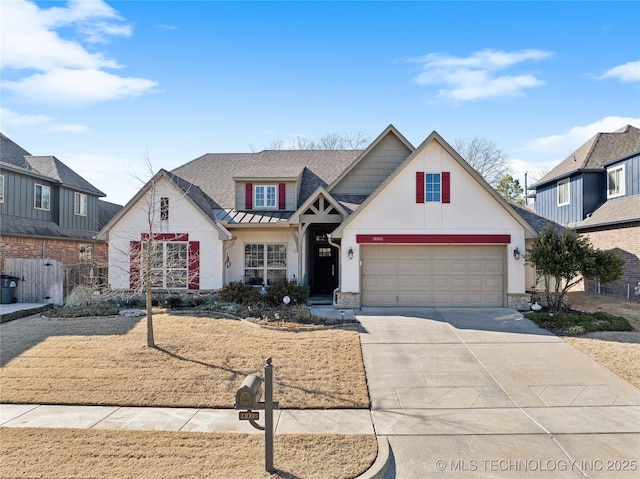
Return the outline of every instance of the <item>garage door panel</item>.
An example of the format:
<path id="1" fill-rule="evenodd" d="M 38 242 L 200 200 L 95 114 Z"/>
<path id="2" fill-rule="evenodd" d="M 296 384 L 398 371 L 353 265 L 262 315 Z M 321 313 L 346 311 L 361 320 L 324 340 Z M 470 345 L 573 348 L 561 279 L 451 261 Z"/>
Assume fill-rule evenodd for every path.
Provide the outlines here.
<path id="1" fill-rule="evenodd" d="M 505 276 L 505 246 L 465 245 L 456 246 L 440 245 L 365 245 L 362 249 L 362 305 L 370 306 L 504 306 Z"/>

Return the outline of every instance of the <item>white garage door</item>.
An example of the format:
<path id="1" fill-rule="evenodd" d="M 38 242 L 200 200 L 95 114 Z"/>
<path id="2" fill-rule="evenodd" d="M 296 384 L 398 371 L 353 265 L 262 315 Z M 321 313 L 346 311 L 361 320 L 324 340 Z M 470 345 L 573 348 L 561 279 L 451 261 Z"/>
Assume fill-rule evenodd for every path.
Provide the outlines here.
<path id="1" fill-rule="evenodd" d="M 504 306 L 505 296 L 505 246 L 463 245 L 362 245 L 362 288 L 361 301 L 363 306 L 443 306 L 500 307 Z"/>

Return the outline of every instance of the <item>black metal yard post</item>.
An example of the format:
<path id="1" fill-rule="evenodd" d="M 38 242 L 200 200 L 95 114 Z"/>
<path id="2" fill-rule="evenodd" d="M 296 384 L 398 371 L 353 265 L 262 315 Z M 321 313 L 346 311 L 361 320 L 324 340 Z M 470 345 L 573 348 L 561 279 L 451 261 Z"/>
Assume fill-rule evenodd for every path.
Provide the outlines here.
<path id="1" fill-rule="evenodd" d="M 273 460 L 273 394 L 273 373 L 272 358 L 267 358 L 265 362 L 265 465 L 266 471 L 270 473 L 274 471 Z"/>

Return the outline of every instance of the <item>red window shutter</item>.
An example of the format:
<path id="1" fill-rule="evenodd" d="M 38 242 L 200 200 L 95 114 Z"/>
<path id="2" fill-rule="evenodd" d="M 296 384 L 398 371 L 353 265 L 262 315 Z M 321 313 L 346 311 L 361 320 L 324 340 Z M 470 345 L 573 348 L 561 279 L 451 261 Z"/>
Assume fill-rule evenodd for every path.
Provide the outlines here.
<path id="1" fill-rule="evenodd" d="M 200 281 L 199 283 L 200 275 L 200 250 L 199 241 L 190 241 L 188 245 L 189 253 L 188 276 L 188 289 L 193 290 L 200 289 Z"/>
<path id="2" fill-rule="evenodd" d="M 442 203 L 450 203 L 450 172 L 442 172 Z"/>
<path id="3" fill-rule="evenodd" d="M 425 203 L 425 172 L 416 172 L 416 203 Z"/>
<path id="4" fill-rule="evenodd" d="M 130 241 L 130 289 L 135 290 L 140 290 L 142 285 L 141 284 L 141 241 Z"/>
<path id="5" fill-rule="evenodd" d="M 253 187 L 252 183 L 246 183 L 245 190 L 246 191 L 245 196 L 245 209 L 249 210 L 253 208 Z"/>
<path id="6" fill-rule="evenodd" d="M 279 209 L 283 210 L 286 209 L 286 184 L 284 183 L 279 183 L 278 188 L 278 193 Z"/>

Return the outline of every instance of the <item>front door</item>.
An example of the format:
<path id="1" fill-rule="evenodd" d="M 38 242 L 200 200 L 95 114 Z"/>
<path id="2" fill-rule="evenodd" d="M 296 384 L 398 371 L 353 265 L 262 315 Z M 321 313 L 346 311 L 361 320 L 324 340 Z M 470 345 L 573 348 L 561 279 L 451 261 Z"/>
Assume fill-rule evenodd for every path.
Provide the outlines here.
<path id="1" fill-rule="evenodd" d="M 327 243 L 325 244 L 314 244 L 313 269 L 313 282 L 312 287 L 314 293 L 325 293 L 332 292 L 338 286 L 338 256 L 336 248 Z"/>

